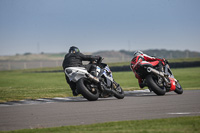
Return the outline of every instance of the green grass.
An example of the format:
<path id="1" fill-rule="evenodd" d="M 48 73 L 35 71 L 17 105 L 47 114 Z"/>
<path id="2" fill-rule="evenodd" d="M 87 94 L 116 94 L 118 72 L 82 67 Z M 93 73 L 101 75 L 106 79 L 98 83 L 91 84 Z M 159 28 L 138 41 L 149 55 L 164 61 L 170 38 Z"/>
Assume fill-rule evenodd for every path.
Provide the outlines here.
<path id="1" fill-rule="evenodd" d="M 177 62 L 191 62 L 200 61 L 200 58 L 196 57 L 198 58 L 186 58 L 172 59 L 168 59 L 168 61 L 172 63 Z"/>
<path id="2" fill-rule="evenodd" d="M 51 128 L 31 129 L 18 130 L 14 131 L 10 131 L 10 132 L 15 133 L 47 133 L 51 132 L 58 133 L 133 133 L 138 132 L 147 133 L 156 133 L 154 132 L 166 133 L 170 132 L 175 133 L 179 132 L 180 133 L 184 133 L 188 132 L 195 133 L 199 133 L 200 129 L 200 116 L 194 116 L 192 117 L 186 117 L 172 118 L 164 119 L 144 120 L 137 120 L 127 121 L 113 122 L 109 122 L 97 124 L 88 125 L 72 126 L 67 126 Z"/>
<path id="3" fill-rule="evenodd" d="M 52 68 L 47 68 L 49 69 L 38 69 L 28 70 L 6 71 L 0 71 L 0 102 L 28 99 L 46 98 L 59 97 L 65 97 L 72 96 L 71 91 L 71 90 L 65 80 L 65 78 L 64 73 L 34 73 L 35 71 L 48 70 L 52 70 Z M 200 75 L 200 66 L 195 68 L 173 69 L 172 70 L 175 76 L 180 82 L 184 90 L 187 89 L 200 89 L 200 81 L 199 83 Z M 125 91 L 126 90 L 130 90 L 139 89 L 138 84 L 138 82 L 133 73 L 131 71 L 129 72 L 114 72 L 113 74 L 115 81 L 119 83 Z"/>
<path id="4" fill-rule="evenodd" d="M 64 75 L 64 73 L 37 73 L 22 71 L 6 71 L 8 72 L 3 71 L 5 72 L 0 72 L 0 102 L 17 100 L 28 99 L 46 98 L 53 97 L 63 97 L 72 96 L 68 85 L 65 80 Z"/>

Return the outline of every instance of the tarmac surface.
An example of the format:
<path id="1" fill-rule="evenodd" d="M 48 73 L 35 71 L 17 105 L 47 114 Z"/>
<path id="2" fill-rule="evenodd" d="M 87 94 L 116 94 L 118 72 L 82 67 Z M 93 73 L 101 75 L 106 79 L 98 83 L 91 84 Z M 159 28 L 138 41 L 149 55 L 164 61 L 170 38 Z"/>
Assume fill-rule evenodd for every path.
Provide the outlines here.
<path id="1" fill-rule="evenodd" d="M 55 127 L 71 125 L 78 125 L 98 123 L 109 122 L 113 121 L 136 120 L 148 119 L 167 118 L 173 117 L 192 116 L 200 116 L 200 90 L 185 90 L 183 94 L 179 95 L 173 92 L 168 93 L 164 96 L 158 96 L 145 90 L 143 91 L 134 91 L 126 92 L 126 96 L 124 99 L 120 100 L 113 97 L 107 98 L 102 98 L 97 101 L 92 102 L 88 101 L 82 97 L 63 98 L 43 99 L 31 100 L 27 100 L 4 103 L 0 103 L 0 131 L 14 130 L 21 129 L 43 128 L 48 127 Z"/>

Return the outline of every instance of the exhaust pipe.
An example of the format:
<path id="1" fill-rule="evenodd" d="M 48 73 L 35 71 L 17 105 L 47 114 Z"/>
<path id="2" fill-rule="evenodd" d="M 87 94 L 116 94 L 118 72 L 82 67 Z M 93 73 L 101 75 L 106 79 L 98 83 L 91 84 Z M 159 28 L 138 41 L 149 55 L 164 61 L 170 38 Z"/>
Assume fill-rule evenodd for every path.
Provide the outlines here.
<path id="1" fill-rule="evenodd" d="M 171 84 L 170 83 L 166 78 L 167 75 L 164 74 L 164 72 L 161 72 L 157 70 L 150 67 L 148 67 L 147 70 L 147 72 L 151 73 L 149 72 L 151 72 L 162 77 L 167 84 Z"/>
<path id="2" fill-rule="evenodd" d="M 89 73 L 88 73 L 84 75 L 86 75 L 86 77 L 87 77 L 91 80 L 97 83 L 99 83 L 100 82 L 98 78 L 95 77 Z"/>
<path id="3" fill-rule="evenodd" d="M 85 74 L 86 76 L 87 77 L 91 80 L 95 82 L 96 83 L 100 83 L 99 79 L 96 77 L 95 77 L 89 73 Z M 114 93 L 112 89 L 108 89 L 105 85 L 101 84 L 102 91 L 105 91 L 109 93 Z"/>
<path id="4" fill-rule="evenodd" d="M 147 70 L 147 72 L 151 73 L 149 72 L 151 72 L 158 75 L 162 77 L 165 77 L 164 73 L 162 72 L 157 71 L 157 70 L 150 67 L 148 67 Z"/>

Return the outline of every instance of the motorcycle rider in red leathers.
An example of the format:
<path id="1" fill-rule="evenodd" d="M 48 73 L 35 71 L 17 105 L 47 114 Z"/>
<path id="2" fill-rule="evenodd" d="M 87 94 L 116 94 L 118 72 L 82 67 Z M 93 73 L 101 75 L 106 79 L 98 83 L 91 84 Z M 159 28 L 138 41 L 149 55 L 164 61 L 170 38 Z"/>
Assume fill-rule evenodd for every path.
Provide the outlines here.
<path id="1" fill-rule="evenodd" d="M 133 58 L 131 61 L 131 62 L 130 66 L 135 75 L 135 76 L 138 80 L 138 81 L 140 88 L 144 88 L 146 85 L 147 84 L 143 83 L 143 79 L 139 76 L 141 75 L 138 75 L 136 71 L 137 69 L 137 67 L 136 67 L 138 63 L 145 64 L 149 63 L 153 65 L 154 66 L 158 66 L 159 70 L 159 71 L 163 71 L 162 67 L 164 64 L 165 59 L 164 58 L 162 59 L 149 56 L 145 54 L 141 51 L 135 51 L 133 54 L 134 57 Z"/>

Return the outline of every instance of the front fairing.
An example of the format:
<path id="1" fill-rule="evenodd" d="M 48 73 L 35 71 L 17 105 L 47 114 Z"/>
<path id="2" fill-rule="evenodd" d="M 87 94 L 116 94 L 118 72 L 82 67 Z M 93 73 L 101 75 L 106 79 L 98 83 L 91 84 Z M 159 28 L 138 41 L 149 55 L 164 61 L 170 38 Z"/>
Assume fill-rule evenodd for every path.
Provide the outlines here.
<path id="1" fill-rule="evenodd" d="M 167 65 L 169 64 L 165 65 L 165 72 L 168 76 L 169 74 L 169 77 L 174 78 L 174 77 L 169 65 Z"/>
<path id="2" fill-rule="evenodd" d="M 101 69 L 98 65 L 97 68 L 97 75 L 102 76 L 103 75 L 107 78 L 113 82 L 113 77 L 112 72 L 107 64 L 102 63 L 101 65 Z"/>
<path id="3" fill-rule="evenodd" d="M 103 74 L 109 79 L 113 82 L 113 78 L 112 73 L 109 67 L 108 68 L 108 64 L 104 69 L 104 73 Z"/>

